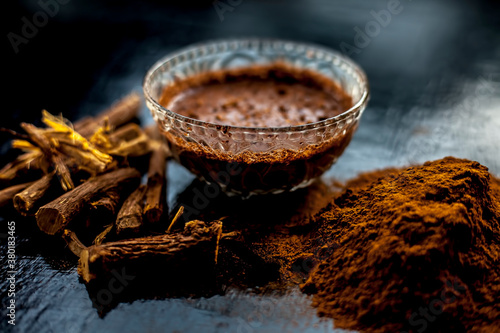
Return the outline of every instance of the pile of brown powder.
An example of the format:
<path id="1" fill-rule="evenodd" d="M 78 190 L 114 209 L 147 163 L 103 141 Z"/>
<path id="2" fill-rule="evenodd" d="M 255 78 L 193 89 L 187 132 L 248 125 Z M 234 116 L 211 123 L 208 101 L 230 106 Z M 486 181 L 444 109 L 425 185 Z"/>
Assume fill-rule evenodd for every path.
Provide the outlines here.
<path id="1" fill-rule="evenodd" d="M 381 177 L 376 182 L 366 177 L 350 182 L 347 189 L 314 218 L 315 226 L 308 241 L 302 242 L 298 250 L 307 252 L 318 264 L 301 287 L 305 292 L 314 294 L 313 303 L 320 315 L 334 318 L 335 326 L 369 332 L 500 332 L 500 181 L 492 176 L 485 167 L 476 162 L 448 157 L 419 166 L 379 173 Z"/>

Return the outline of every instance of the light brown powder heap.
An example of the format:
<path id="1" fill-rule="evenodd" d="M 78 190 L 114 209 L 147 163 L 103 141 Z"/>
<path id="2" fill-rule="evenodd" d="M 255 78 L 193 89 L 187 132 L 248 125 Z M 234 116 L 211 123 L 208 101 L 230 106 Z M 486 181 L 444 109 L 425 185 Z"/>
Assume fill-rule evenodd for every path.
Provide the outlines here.
<path id="1" fill-rule="evenodd" d="M 360 187 L 346 190 L 313 219 L 317 225 L 315 237 L 333 245 L 302 287 L 305 292 L 314 294 L 313 303 L 320 315 L 334 318 L 335 326 L 367 332 L 500 332 L 500 182 L 490 174 L 487 168 L 476 162 L 450 157 L 388 174 L 374 182 L 361 183 Z"/>

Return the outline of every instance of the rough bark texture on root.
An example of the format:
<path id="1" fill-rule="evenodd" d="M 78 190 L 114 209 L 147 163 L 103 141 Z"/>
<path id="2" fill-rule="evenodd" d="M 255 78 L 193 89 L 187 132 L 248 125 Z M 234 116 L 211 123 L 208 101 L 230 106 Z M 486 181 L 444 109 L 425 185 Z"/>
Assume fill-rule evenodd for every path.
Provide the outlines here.
<path id="1" fill-rule="evenodd" d="M 207 255 L 215 260 L 218 239 L 221 235 L 222 223 L 217 221 L 209 224 L 201 221 L 192 221 L 187 223 L 183 233 L 167 234 L 137 238 L 91 246 L 82 251 L 79 262 L 78 273 L 87 284 L 95 279 L 108 276 L 113 272 L 120 271 L 126 266 L 127 272 L 133 276 L 141 273 L 145 273 L 149 270 L 168 265 L 168 269 L 174 274 L 180 274 L 177 268 L 183 265 L 195 265 L 200 258 L 206 259 Z"/>
<path id="2" fill-rule="evenodd" d="M 27 132 L 30 138 L 40 149 L 44 155 L 47 161 L 49 161 L 55 172 L 60 181 L 62 187 L 65 191 L 70 190 L 74 188 L 74 184 L 71 177 L 71 173 L 69 169 L 64 160 L 63 155 L 59 151 L 55 149 L 53 144 L 43 135 L 43 131 L 35 126 L 31 124 L 27 123 L 21 123 L 21 127 Z"/>
<path id="3" fill-rule="evenodd" d="M 111 127 L 116 128 L 128 123 L 137 117 L 140 109 L 140 103 L 141 99 L 137 93 L 131 93 L 118 101 L 110 107 L 99 114 L 95 117 L 85 117 L 79 120 L 74 123 L 74 128 L 79 134 L 88 139 L 92 136 L 99 127 L 103 126 L 106 120 Z M 46 169 L 47 165 L 44 154 L 40 151 L 33 151 L 21 155 L 14 161 L 4 166 L 0 171 L 0 184 L 6 183 L 10 184 L 27 182 L 41 176 L 40 169 Z M 55 156 L 55 163 L 59 173 L 64 175 L 67 171 L 59 157 Z M 135 143 L 134 147 L 128 147 L 128 150 L 137 150 L 145 145 L 143 142 Z"/>
<path id="4" fill-rule="evenodd" d="M 133 189 L 132 186 L 125 191 L 121 188 L 114 188 L 105 192 L 91 202 L 89 213 L 86 220 L 85 227 L 86 227 L 85 231 L 90 231 L 90 233 L 86 233 L 84 236 L 89 236 L 93 234 L 93 231 L 99 231 L 99 234 L 94 238 L 93 243 L 97 244 L 103 242 L 106 237 L 109 233 L 114 225 L 117 214 L 123 202 L 127 196 Z M 83 240 L 87 241 L 86 237 Z"/>
<path id="5" fill-rule="evenodd" d="M 97 217 L 103 214 L 108 215 L 114 216 L 118 211 L 124 195 L 123 191 L 119 188 L 113 188 L 104 192 L 91 202 L 91 214 Z"/>
<path id="6" fill-rule="evenodd" d="M 87 117 L 74 124 L 75 130 L 84 137 L 91 137 L 99 127 L 103 126 L 105 121 L 108 121 L 109 125 L 114 128 L 121 126 L 131 121 L 136 118 L 140 109 L 140 96 L 136 93 L 131 93 L 118 101 L 95 117 Z"/>
<path id="7" fill-rule="evenodd" d="M 167 159 L 169 154 L 167 149 L 163 146 L 160 146 L 152 152 L 148 172 L 148 178 L 147 189 L 145 197 L 144 215 L 149 223 L 155 223 L 159 222 L 165 210 L 166 200 L 166 167 Z"/>
<path id="8" fill-rule="evenodd" d="M 143 223 L 143 200 L 146 188 L 146 186 L 142 185 L 137 188 L 125 201 L 122 206 L 119 212 L 116 221 L 116 234 L 119 235 L 139 233 L 142 227 Z"/>
<path id="9" fill-rule="evenodd" d="M 40 208 L 36 214 L 37 223 L 40 229 L 49 234 L 55 234 L 62 231 L 75 217 L 91 204 L 92 200 L 99 198 L 101 194 L 105 193 L 114 189 L 120 192 L 127 193 L 132 189 L 138 186 L 141 175 L 136 169 L 130 168 L 122 168 L 90 179 L 79 186 Z"/>
<path id="10" fill-rule="evenodd" d="M 115 142 L 113 143 L 120 142 L 125 142 L 133 140 L 146 135 L 142 128 L 138 124 L 134 123 L 128 123 L 110 133 L 109 136 L 110 141 Z"/>
<path id="11" fill-rule="evenodd" d="M 113 149 L 106 151 L 111 155 L 133 157 L 143 156 L 151 153 L 152 148 L 151 141 L 142 128 L 138 125 L 134 123 L 129 123 L 117 129 L 109 135 L 109 139 L 115 146 Z"/>
<path id="12" fill-rule="evenodd" d="M 36 211 L 44 204 L 63 193 L 62 189 L 57 182 L 54 176 L 54 173 L 50 173 L 45 175 L 40 179 L 16 195 L 13 200 L 14 208 L 21 214 L 25 216 L 30 216 L 35 215 Z"/>
<path id="13" fill-rule="evenodd" d="M 43 154 L 39 151 L 34 151 L 19 155 L 15 160 L 5 165 L 0 171 L 0 185 L 12 185 L 20 183 L 24 183 L 29 181 L 34 180 L 39 177 L 43 174 L 41 170 L 43 162 Z"/>
<path id="14" fill-rule="evenodd" d="M 62 237 L 66 242 L 68 246 L 68 247 L 76 256 L 80 257 L 82 252 L 82 251 L 86 249 L 86 246 L 79 240 L 74 232 L 70 230 L 66 229 L 65 229 L 62 235 Z"/>
<path id="15" fill-rule="evenodd" d="M 11 186 L 0 191 L 0 208 L 1 208 L 10 204 L 12 204 L 13 199 L 16 194 L 22 191 L 34 183 L 30 182 L 29 183 L 25 183 L 12 186 Z"/>

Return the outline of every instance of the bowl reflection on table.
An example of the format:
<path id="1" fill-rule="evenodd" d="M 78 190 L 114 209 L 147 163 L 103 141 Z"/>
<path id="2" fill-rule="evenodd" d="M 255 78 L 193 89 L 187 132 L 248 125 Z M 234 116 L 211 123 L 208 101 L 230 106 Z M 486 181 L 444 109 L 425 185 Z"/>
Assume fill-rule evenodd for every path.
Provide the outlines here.
<path id="1" fill-rule="evenodd" d="M 208 42 L 185 48 L 158 61 L 147 73 L 143 85 L 146 102 L 161 130 L 176 160 L 201 179 L 221 187 L 228 194 L 235 194 L 245 197 L 255 194 L 276 193 L 294 190 L 309 185 L 331 167 L 349 144 L 369 99 L 369 89 L 366 75 L 357 65 L 337 52 L 318 46 L 279 40 L 257 39 L 234 39 Z M 281 127 L 250 127 L 222 125 L 186 117 L 162 106 L 159 101 L 165 88 L 180 80 L 205 72 L 256 65 L 272 64 L 279 62 L 295 67 L 312 70 L 335 81 L 352 99 L 353 107 L 334 117 L 304 125 Z"/>

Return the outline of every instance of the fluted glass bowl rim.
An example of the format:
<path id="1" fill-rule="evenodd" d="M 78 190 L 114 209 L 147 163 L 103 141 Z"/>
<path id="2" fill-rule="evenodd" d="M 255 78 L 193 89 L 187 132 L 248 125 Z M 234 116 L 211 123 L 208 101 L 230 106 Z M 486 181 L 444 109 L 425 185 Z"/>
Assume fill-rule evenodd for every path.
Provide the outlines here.
<path id="1" fill-rule="evenodd" d="M 143 81 L 143 92 L 147 102 L 155 108 L 154 112 L 159 112 L 166 117 L 170 117 L 182 122 L 204 127 L 218 129 L 222 127 L 228 132 L 235 131 L 243 131 L 265 133 L 269 133 L 300 132 L 323 127 L 331 126 L 348 118 L 355 112 L 359 110 L 363 110 L 369 100 L 370 92 L 368 80 L 366 75 L 359 65 L 346 56 L 330 48 L 310 43 L 282 39 L 266 38 L 235 38 L 233 39 L 217 39 L 209 40 L 193 44 L 166 55 L 153 64 L 147 72 Z M 359 81 L 362 92 L 361 97 L 356 101 L 354 101 L 352 107 L 343 112 L 338 115 L 320 121 L 299 125 L 275 127 L 258 127 L 230 125 L 214 123 L 188 117 L 175 112 L 161 105 L 158 100 L 152 96 L 150 82 L 156 72 L 160 70 L 166 63 L 174 59 L 202 48 L 206 48 L 212 45 L 225 44 L 231 43 L 246 43 L 251 46 L 254 43 L 279 43 L 290 44 L 296 47 L 300 46 L 306 48 L 324 52 L 333 58 L 336 58 L 344 63 L 357 73 L 360 79 Z"/>

